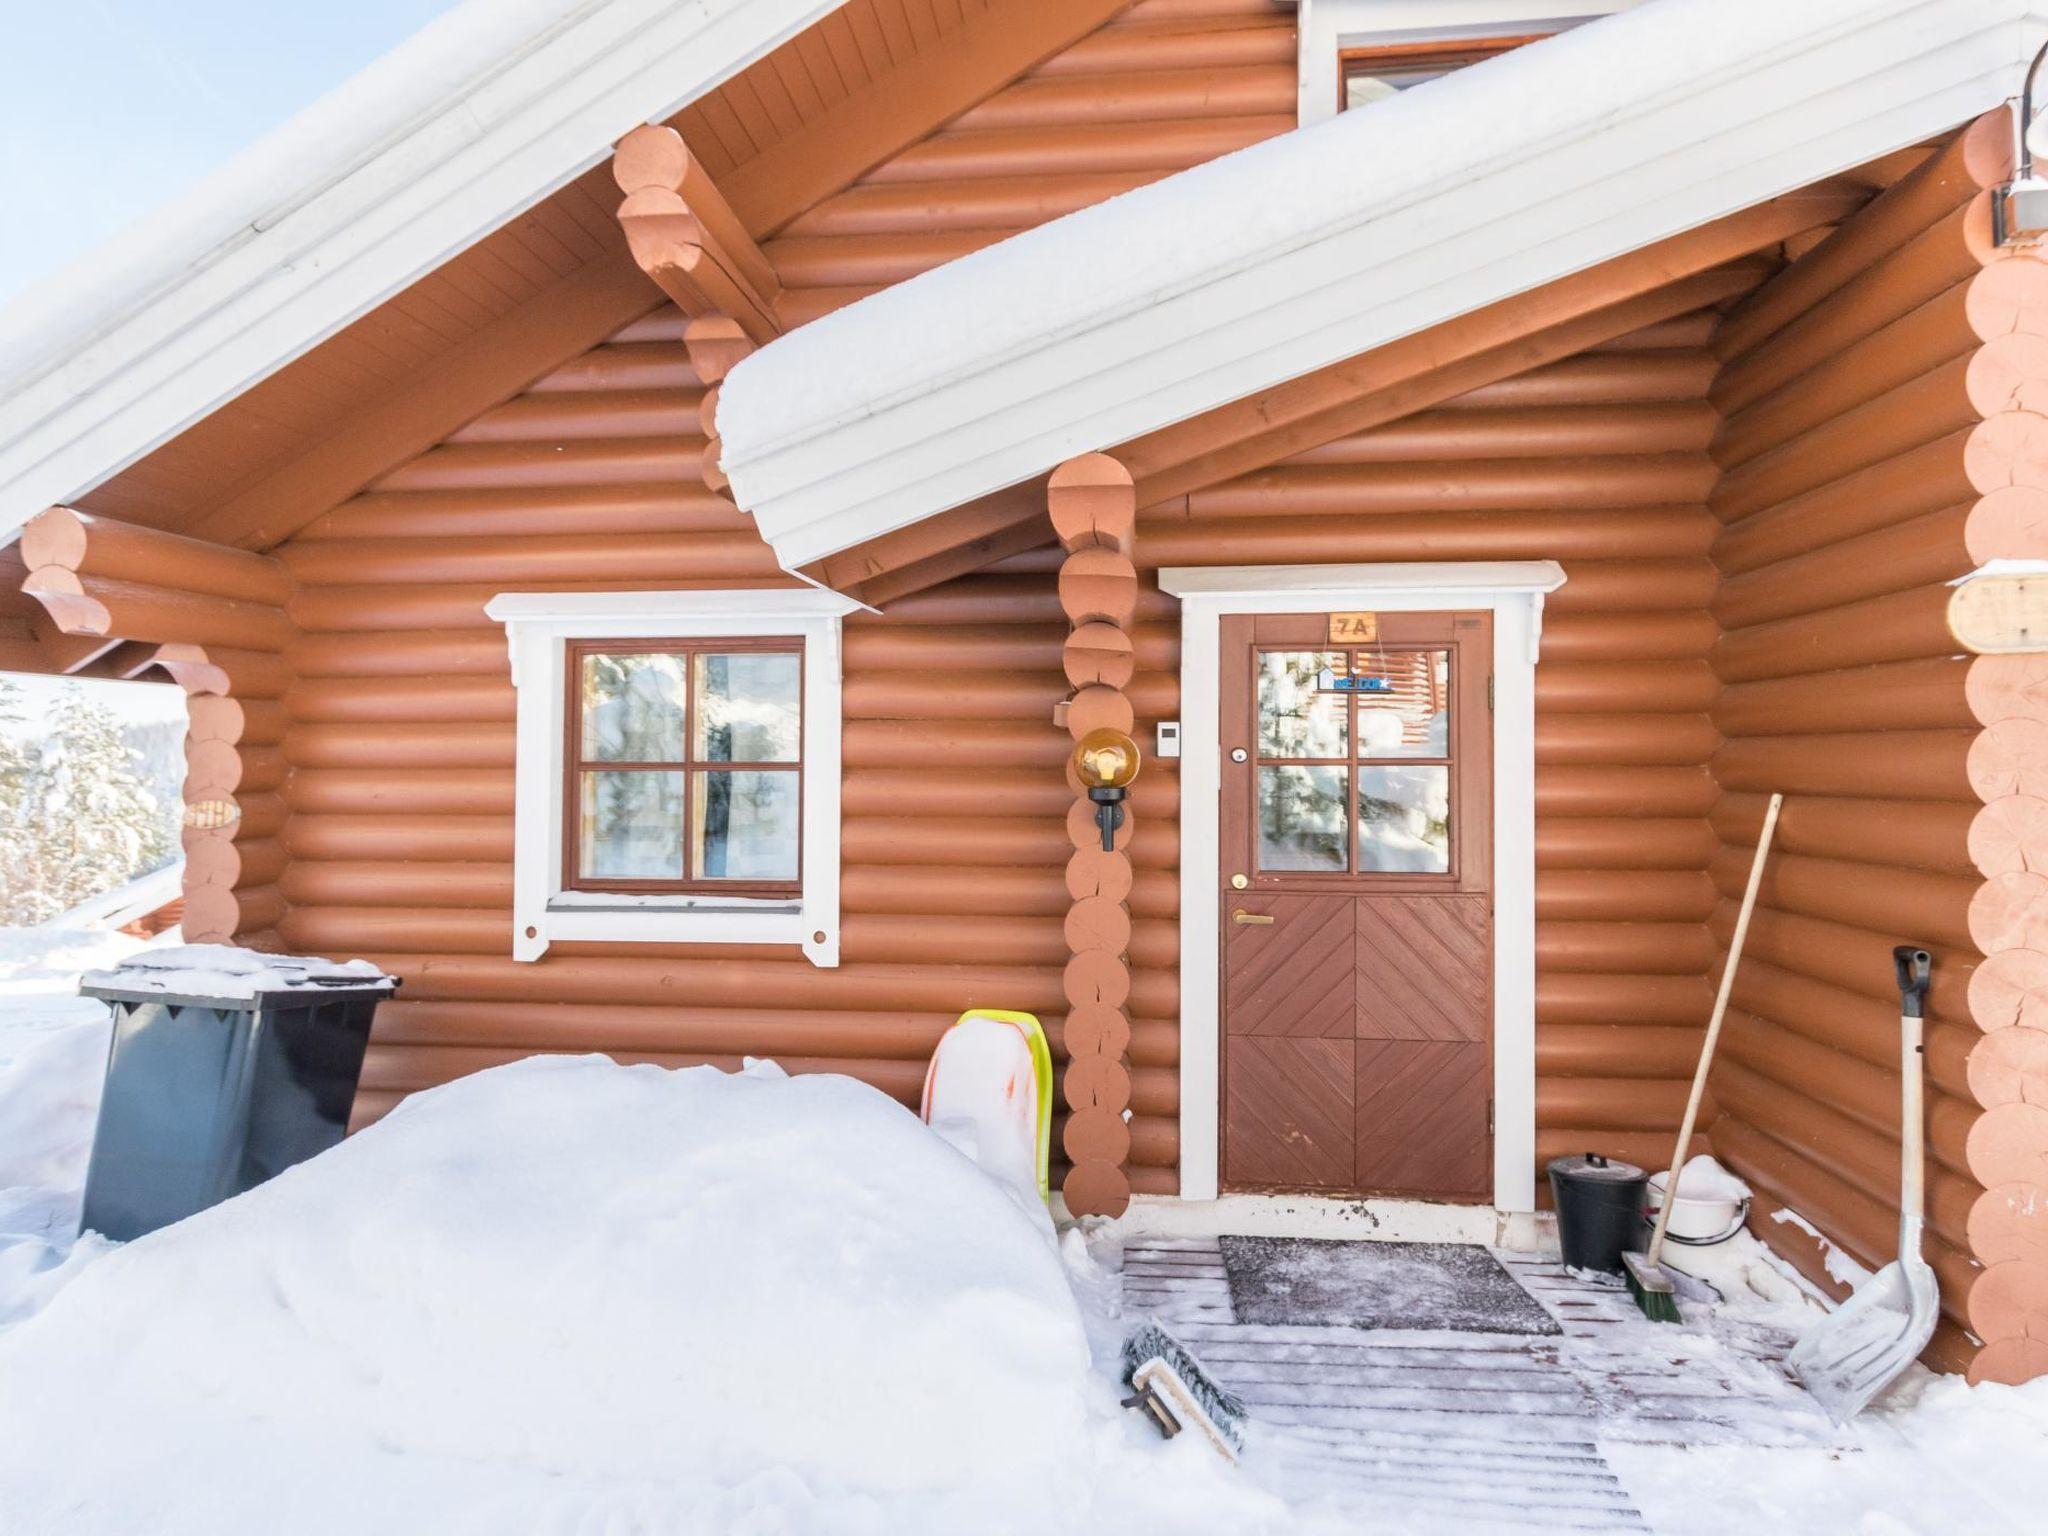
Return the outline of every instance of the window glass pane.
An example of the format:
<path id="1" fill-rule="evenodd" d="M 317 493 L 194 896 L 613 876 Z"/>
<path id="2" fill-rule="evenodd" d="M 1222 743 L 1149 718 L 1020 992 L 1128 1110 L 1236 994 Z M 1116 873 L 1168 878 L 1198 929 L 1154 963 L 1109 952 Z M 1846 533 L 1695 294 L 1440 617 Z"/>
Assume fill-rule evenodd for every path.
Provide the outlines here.
<path id="1" fill-rule="evenodd" d="M 1441 765 L 1359 766 L 1358 805 L 1359 871 L 1389 873 L 1447 873 L 1449 868 L 1449 768 Z"/>
<path id="2" fill-rule="evenodd" d="M 582 878 L 624 880 L 678 880 L 682 878 L 683 775 L 678 772 L 608 771 L 582 773 L 579 870 Z"/>
<path id="3" fill-rule="evenodd" d="M 1258 769 L 1259 867 L 1263 870 L 1343 872 L 1347 869 L 1345 804 L 1347 771 L 1342 767 L 1273 766 Z"/>
<path id="4" fill-rule="evenodd" d="M 1292 651 L 1259 653 L 1257 677 L 1257 712 L 1260 756 L 1271 758 L 1341 758 L 1347 754 L 1348 712 L 1344 687 L 1347 662 L 1344 652 Z"/>
<path id="5" fill-rule="evenodd" d="M 794 881 L 798 878 L 799 776 L 795 771 L 718 771 L 695 774 L 692 836 L 695 877 L 707 880 Z"/>
<path id="6" fill-rule="evenodd" d="M 585 654 L 582 660 L 582 753 L 586 761 L 639 762 L 675 762 L 683 758 L 686 658 L 672 654 Z"/>
<path id="7" fill-rule="evenodd" d="M 702 762 L 796 762 L 800 751 L 800 657 L 793 653 L 740 652 L 736 653 L 701 653 L 695 657 L 697 697 L 693 758 Z"/>
<path id="8" fill-rule="evenodd" d="M 1358 755 L 1365 758 L 1448 756 L 1449 682 L 1448 651 L 1360 652 L 1355 659 L 1353 683 L 1358 703 Z"/>

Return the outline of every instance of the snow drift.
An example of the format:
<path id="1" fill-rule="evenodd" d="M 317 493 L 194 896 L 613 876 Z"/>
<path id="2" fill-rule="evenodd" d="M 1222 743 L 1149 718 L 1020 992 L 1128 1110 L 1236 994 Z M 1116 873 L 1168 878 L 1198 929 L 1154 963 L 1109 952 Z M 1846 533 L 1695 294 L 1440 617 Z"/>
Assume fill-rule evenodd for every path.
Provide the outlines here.
<path id="1" fill-rule="evenodd" d="M 594 1058 L 534 1058 L 422 1094 L 358 1137 L 244 1196 L 101 1258 L 0 1342 L 0 1485 L 8 1528 L 40 1532 L 596 1531 L 998 1531 L 1118 1523 L 1169 1509 L 1183 1530 L 1256 1529 L 1282 1516 L 1277 1503 L 1234 1483 L 1194 1445 L 1148 1446 L 1090 1368 L 1088 1341 L 1058 1252 L 1001 1188 L 889 1099 L 851 1079 L 619 1066 Z"/>

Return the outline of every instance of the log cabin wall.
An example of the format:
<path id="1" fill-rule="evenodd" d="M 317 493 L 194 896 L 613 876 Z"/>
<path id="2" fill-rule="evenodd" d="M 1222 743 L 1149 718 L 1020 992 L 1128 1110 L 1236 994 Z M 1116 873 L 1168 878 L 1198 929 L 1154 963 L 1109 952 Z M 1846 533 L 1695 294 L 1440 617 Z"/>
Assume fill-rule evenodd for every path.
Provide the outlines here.
<path id="1" fill-rule="evenodd" d="M 933 1043 L 962 1008 L 976 1004 L 1038 1011 L 1059 1043 L 1068 802 L 1052 709 L 1068 692 L 1060 656 L 1067 629 L 1047 559 L 958 581 L 846 626 L 842 967 L 819 971 L 792 949 L 563 945 L 530 966 L 509 959 L 513 712 L 503 632 L 481 609 L 497 591 L 776 584 L 786 580 L 744 516 L 697 481 L 699 385 L 681 343 L 682 319 L 667 304 L 309 526 L 278 552 L 298 583 L 297 679 L 289 698 L 285 944 L 307 952 L 366 954 L 407 977 L 401 996 L 381 1010 L 356 1119 L 374 1118 L 407 1092 L 537 1050 L 598 1050 L 674 1064 L 773 1053 L 791 1066 L 847 1070 L 913 1102 Z M 1030 225 L 1294 126 L 1294 14 L 1262 0 L 1149 0 L 789 226 L 766 246 L 782 280 L 785 323 L 796 324 Z M 1170 839 L 1149 838 L 1133 893 L 1132 1186 L 1170 1192 L 1176 1159 L 1175 886 Z M 1141 615 L 1141 677 L 1155 700 L 1174 663 L 1172 607 L 1154 591 Z M 1151 770 L 1132 802 L 1138 821 L 1171 827 L 1171 776 Z"/>
<path id="2" fill-rule="evenodd" d="M 1713 781 L 1711 562 L 1712 412 L 1704 397 L 1714 366 L 1704 344 L 1716 316 L 1706 310 L 1470 393 L 1441 408 L 1334 442 L 1249 475 L 1142 510 L 1136 548 L 1145 566 L 1558 559 L 1568 579 L 1547 601 L 1536 685 L 1538 1161 L 1590 1148 L 1663 1167 L 1709 1003 Z M 1141 720 L 1175 713 L 1176 670 L 1137 690 Z M 1144 819 L 1134 849 L 1142 852 L 1159 823 Z"/>
<path id="3" fill-rule="evenodd" d="M 1731 314 L 1717 335 L 1715 539 L 1718 703 L 1715 936 L 1726 943 L 1769 791 L 1788 795 L 1715 1072 L 1714 1150 L 1758 1191 L 1757 1233 L 1838 1295 L 1818 1242 L 1769 1213 L 1795 1209 L 1847 1255 L 1874 1269 L 1897 1251 L 1899 1051 L 1892 945 L 1923 942 L 1936 956 L 1927 1035 L 1928 1257 L 1940 1277 L 1945 1318 L 1929 1360 L 2012 1380 L 2048 1367 L 2048 1210 L 2040 1201 L 2048 1057 L 2039 983 L 2048 906 L 2036 860 L 2042 669 L 2028 658 L 1963 656 L 1947 622 L 1951 583 L 1988 558 L 2047 555 L 2032 468 L 2048 355 L 2036 301 L 2048 287 L 2041 261 L 1991 251 L 1987 186 L 2004 176 L 2007 127 L 1996 114 L 1883 195 Z M 1984 951 L 2004 952 L 1987 985 L 1972 985 Z"/>

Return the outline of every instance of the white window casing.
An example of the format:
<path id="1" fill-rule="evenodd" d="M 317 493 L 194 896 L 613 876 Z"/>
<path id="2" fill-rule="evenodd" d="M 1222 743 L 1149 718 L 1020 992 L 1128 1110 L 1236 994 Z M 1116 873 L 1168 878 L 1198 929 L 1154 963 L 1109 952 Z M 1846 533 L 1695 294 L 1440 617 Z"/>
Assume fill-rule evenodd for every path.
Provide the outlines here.
<path id="1" fill-rule="evenodd" d="M 1170 568 L 1159 571 L 1160 588 L 1181 599 L 1180 1195 L 1188 1200 L 1215 1200 L 1219 1193 L 1219 1155 L 1221 1002 L 1218 983 L 1220 904 L 1220 629 L 1224 615 L 1344 611 L 1491 611 L 1494 621 L 1493 799 L 1494 943 L 1493 1090 L 1495 1106 L 1493 1204 L 1502 1213 L 1535 1209 L 1534 680 L 1545 595 L 1563 584 L 1566 573 L 1553 561 L 1522 562 L 1425 562 L 1358 565 Z"/>
<path id="2" fill-rule="evenodd" d="M 537 961 L 554 941 L 794 945 L 821 968 L 838 965 L 839 925 L 842 681 L 841 620 L 860 605 L 827 590 L 798 587 L 738 590 L 687 590 L 634 593 L 505 593 L 493 598 L 484 611 L 506 627 L 512 677 L 517 694 L 512 952 L 516 960 Z M 570 641 L 736 638 L 798 636 L 804 644 L 801 896 L 793 902 L 688 894 L 617 894 L 563 891 L 566 650 Z"/>
<path id="3" fill-rule="evenodd" d="M 1339 79 L 1339 58 L 1345 50 L 1381 45 L 1556 32 L 1633 7 L 1642 0 L 1302 0 L 1298 8 L 1298 126 L 1306 126 L 1335 116 L 1342 107 Z"/>

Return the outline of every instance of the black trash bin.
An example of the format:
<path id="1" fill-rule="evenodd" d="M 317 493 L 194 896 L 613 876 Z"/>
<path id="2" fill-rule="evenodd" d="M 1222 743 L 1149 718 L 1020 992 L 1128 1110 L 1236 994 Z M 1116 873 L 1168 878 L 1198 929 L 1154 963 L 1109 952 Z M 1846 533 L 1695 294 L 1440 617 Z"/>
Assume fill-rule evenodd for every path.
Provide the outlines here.
<path id="1" fill-rule="evenodd" d="M 111 1049 L 83 1203 L 82 1228 L 119 1240 L 132 1239 L 230 1198 L 337 1144 L 345 1134 L 376 1006 L 399 982 L 375 972 L 261 955 L 265 970 L 242 996 L 233 976 L 220 976 L 216 992 L 177 989 L 204 976 L 169 966 L 177 951 L 144 951 L 135 966 L 88 976 L 79 991 L 108 1003 L 114 1014 Z"/>
<path id="2" fill-rule="evenodd" d="M 1648 1176 L 1642 1168 L 1590 1152 L 1582 1155 L 1554 1160 L 1547 1166 L 1556 1209 L 1563 1262 L 1572 1268 L 1620 1273 L 1623 1269 L 1622 1254 L 1635 1246 Z"/>

